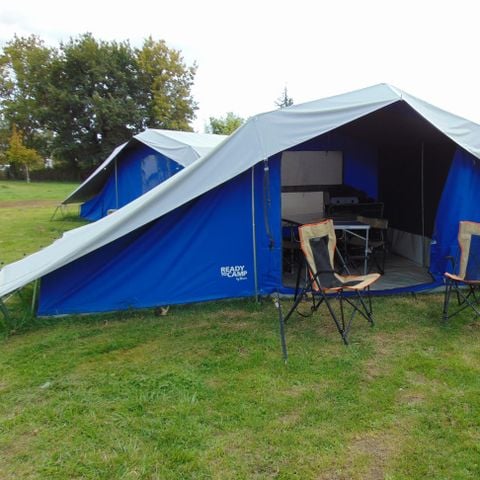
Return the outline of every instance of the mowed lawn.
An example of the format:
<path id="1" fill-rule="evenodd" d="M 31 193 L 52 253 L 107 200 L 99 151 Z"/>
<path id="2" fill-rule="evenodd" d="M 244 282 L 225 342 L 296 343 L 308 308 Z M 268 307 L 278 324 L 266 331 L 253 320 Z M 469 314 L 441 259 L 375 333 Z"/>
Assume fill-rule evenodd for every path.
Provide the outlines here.
<path id="1" fill-rule="evenodd" d="M 376 325 L 373 329 L 360 318 L 354 320 L 350 346 L 344 347 L 324 309 L 314 318 L 293 317 L 286 330 L 290 356 L 287 366 L 282 361 L 276 309 L 268 298 L 257 304 L 251 299 L 172 307 L 166 316 L 155 316 L 153 311 L 131 311 L 106 315 L 35 319 L 21 312 L 19 297 L 12 298 L 12 317 L 4 327 L 4 338 L 0 342 L 0 479 L 271 479 L 480 479 L 480 322 L 466 311 L 446 325 L 441 325 L 441 294 L 374 298 Z M 79 224 L 71 220 L 48 222 L 52 209 L 38 205 L 16 210 L 14 224 L 3 215 L 10 207 L 0 207 L 2 239 L 16 230 L 17 240 L 9 255 L 18 258 L 31 247 L 31 223 L 37 222 L 36 235 L 43 244 L 61 230 Z M 69 193 L 58 187 L 59 200 Z M 23 299 L 28 304 L 28 288 Z"/>

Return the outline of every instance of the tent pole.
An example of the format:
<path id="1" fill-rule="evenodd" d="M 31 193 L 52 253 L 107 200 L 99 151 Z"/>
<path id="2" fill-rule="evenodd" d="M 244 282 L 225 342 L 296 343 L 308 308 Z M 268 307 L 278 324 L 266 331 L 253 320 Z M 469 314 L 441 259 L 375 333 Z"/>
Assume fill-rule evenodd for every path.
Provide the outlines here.
<path id="1" fill-rule="evenodd" d="M 422 244 L 422 266 L 424 267 L 426 266 L 425 257 L 425 212 L 424 189 L 424 142 L 422 142 L 421 147 L 421 222 Z"/>
<path id="2" fill-rule="evenodd" d="M 252 174 L 251 175 L 251 192 L 252 214 L 252 230 L 253 252 L 254 278 L 255 300 L 258 304 L 258 287 L 257 264 L 256 239 L 256 234 L 255 211 L 255 201 L 254 182 L 255 178 L 254 177 L 254 165 L 251 170 Z"/>
<path id="3" fill-rule="evenodd" d="M 114 161 L 115 175 L 115 189 L 116 207 L 114 208 L 118 209 L 119 208 L 118 193 L 118 178 L 117 163 L 117 159 L 116 157 Z"/>
<path id="4" fill-rule="evenodd" d="M 38 279 L 36 279 L 34 283 L 33 290 L 31 306 L 31 314 L 33 315 L 35 314 L 35 310 L 37 295 Z"/>

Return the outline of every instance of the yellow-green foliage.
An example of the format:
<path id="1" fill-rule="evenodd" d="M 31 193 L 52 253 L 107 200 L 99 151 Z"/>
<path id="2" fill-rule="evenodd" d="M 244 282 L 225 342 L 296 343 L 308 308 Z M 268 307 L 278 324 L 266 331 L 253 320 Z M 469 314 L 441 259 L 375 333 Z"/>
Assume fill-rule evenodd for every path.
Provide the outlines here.
<path id="1" fill-rule="evenodd" d="M 36 150 L 26 147 L 23 142 L 23 137 L 21 132 L 17 130 L 15 126 L 13 126 L 8 148 L 6 151 L 6 158 L 9 163 L 19 165 L 25 169 L 27 182 L 30 182 L 29 171 L 34 168 L 42 166 L 42 159 Z"/>

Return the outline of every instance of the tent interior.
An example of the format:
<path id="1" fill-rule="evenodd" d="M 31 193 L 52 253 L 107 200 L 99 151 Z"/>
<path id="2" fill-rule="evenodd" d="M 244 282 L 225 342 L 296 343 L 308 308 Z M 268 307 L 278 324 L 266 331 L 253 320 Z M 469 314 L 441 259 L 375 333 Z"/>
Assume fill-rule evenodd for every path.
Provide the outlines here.
<path id="1" fill-rule="evenodd" d="M 434 278 L 429 274 L 431 241 L 434 232 L 438 208 L 457 145 L 428 122 L 406 103 L 399 101 L 281 153 L 281 183 L 283 238 L 283 283 L 285 287 L 294 285 L 298 266 L 298 237 L 292 227 L 295 223 L 307 223 L 326 218 L 355 220 L 359 215 L 388 219 L 388 253 L 382 278 L 376 285 L 377 289 L 384 290 L 431 283 Z M 347 269 L 363 269 L 363 263 L 348 263 Z"/>

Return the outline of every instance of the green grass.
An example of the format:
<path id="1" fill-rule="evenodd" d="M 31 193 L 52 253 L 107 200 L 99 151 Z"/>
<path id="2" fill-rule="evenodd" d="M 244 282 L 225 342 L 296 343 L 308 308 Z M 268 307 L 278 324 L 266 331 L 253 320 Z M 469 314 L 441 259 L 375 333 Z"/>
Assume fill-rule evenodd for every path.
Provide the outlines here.
<path id="1" fill-rule="evenodd" d="M 0 181 L 0 202 L 25 201 L 32 200 L 37 201 L 48 200 L 52 200 L 58 203 L 67 197 L 79 184 L 66 182 L 34 182 L 28 183 L 24 181 Z"/>
<path id="2" fill-rule="evenodd" d="M 57 212 L 54 220 L 50 221 L 57 205 L 75 188 L 77 184 L 67 183 L 41 182 L 35 183 L 0 181 L 0 222 L 2 226 L 0 238 L 0 262 L 9 263 L 19 259 L 48 245 L 61 236 L 64 231 L 85 224 L 77 215 L 78 206 L 69 206 L 67 211 Z"/>
<path id="3" fill-rule="evenodd" d="M 441 295 L 375 298 L 376 325 L 373 329 L 358 317 L 351 331 L 352 345 L 345 347 L 323 308 L 316 318 L 293 317 L 287 329 L 290 358 L 287 366 L 282 362 L 276 309 L 268 299 L 257 305 L 251 300 L 217 302 L 171 308 L 167 316 L 156 317 L 151 310 L 102 315 L 19 321 L 21 314 L 13 304 L 15 329 L 0 345 L 0 479 L 269 479 L 480 479 L 480 323 L 465 312 L 445 326 L 440 323 Z M 28 303 L 29 289 L 24 296 Z"/>

